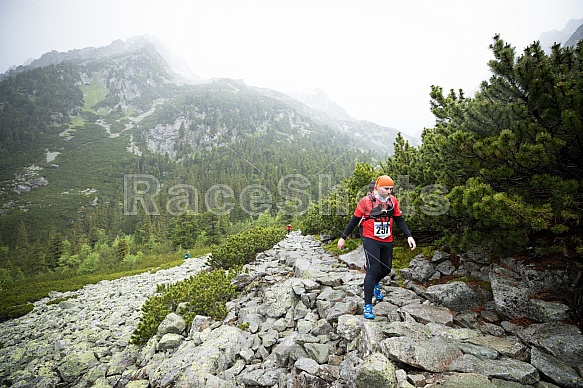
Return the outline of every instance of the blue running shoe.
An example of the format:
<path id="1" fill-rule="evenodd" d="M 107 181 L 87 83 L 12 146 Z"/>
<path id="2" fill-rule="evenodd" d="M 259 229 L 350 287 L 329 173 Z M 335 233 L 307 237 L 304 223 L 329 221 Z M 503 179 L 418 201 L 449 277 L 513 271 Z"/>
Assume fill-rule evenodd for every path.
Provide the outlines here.
<path id="1" fill-rule="evenodd" d="M 374 295 L 375 297 L 378 301 L 382 301 L 384 299 L 384 295 L 383 295 L 379 284 L 376 284 L 374 288 Z"/>
<path id="2" fill-rule="evenodd" d="M 364 318 L 369 319 L 374 319 L 375 317 L 375 315 L 373 313 L 373 309 L 372 304 L 365 304 L 364 307 Z"/>

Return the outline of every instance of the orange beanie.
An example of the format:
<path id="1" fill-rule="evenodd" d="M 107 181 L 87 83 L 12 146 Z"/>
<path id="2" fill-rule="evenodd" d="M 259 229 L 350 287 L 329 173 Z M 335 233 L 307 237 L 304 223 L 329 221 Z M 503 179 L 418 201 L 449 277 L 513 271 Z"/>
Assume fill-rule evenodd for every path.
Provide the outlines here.
<path id="1" fill-rule="evenodd" d="M 394 182 L 391 177 L 390 177 L 386 175 L 381 175 L 376 181 L 375 185 L 375 189 L 380 186 L 394 186 Z"/>

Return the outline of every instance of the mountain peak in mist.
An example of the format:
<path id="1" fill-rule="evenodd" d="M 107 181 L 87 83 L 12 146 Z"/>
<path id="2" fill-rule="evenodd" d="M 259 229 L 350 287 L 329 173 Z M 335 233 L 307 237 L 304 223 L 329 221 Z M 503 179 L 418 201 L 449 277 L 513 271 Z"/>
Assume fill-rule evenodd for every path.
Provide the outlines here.
<path id="1" fill-rule="evenodd" d="M 188 80 L 199 82 L 201 78 L 193 73 L 186 62 L 178 56 L 173 54 L 161 40 L 153 35 L 140 35 L 128 38 L 124 41 L 120 39 L 113 40 L 109 45 L 97 47 L 88 47 L 80 49 L 75 49 L 64 52 L 60 52 L 53 50 L 44 54 L 39 59 L 30 59 L 24 64 L 20 66 L 14 66 L 9 69 L 6 74 L 11 71 L 15 71 L 19 72 L 24 70 L 56 64 L 68 61 L 77 63 L 100 58 L 107 58 L 143 48 L 153 47 L 158 55 L 162 57 L 172 72 Z"/>
<path id="2" fill-rule="evenodd" d="M 558 30 L 547 31 L 540 34 L 539 39 L 541 46 L 546 53 L 550 53 L 550 49 L 555 43 L 559 43 L 564 47 L 579 27 L 583 25 L 583 19 L 570 19 L 562 30 L 558 31 Z"/>
<path id="3" fill-rule="evenodd" d="M 323 90 L 319 88 L 315 88 L 312 92 L 307 93 L 296 91 L 287 92 L 290 96 L 310 107 L 324 112 L 331 116 L 341 120 L 355 120 L 349 116 L 345 109 L 330 99 L 327 93 Z"/>

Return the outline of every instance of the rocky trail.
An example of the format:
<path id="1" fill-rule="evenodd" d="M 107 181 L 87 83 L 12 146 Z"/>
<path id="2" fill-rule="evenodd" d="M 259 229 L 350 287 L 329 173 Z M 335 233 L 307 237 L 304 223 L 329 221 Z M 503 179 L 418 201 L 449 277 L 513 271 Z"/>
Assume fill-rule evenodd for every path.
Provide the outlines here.
<path id="1" fill-rule="evenodd" d="M 54 292 L 36 303 L 33 311 L 25 316 L 0 324 L 0 387 L 336 387 L 583 387 L 583 334 L 568 321 L 569 306 L 533 298 L 533 293 L 552 287 L 561 288 L 570 280 L 561 270 L 537 271 L 510 258 L 502 260 L 504 265 L 490 264 L 485 256 L 472 251 L 455 259 L 445 252 L 436 252 L 430 259 L 419 255 L 401 273 L 405 287 L 389 279 L 383 284 L 384 300 L 374 304 L 375 320 L 365 320 L 362 315 L 362 253 L 358 250 L 336 258 L 326 253 L 319 242 L 294 231 L 282 241 L 247 265 L 249 271 L 234 279 L 240 295 L 227 305 L 229 313 L 223 321 L 217 322 L 207 317 L 197 316 L 189 328 L 181 316 L 171 313 L 161 325 L 157 334 L 144 346 L 131 345 L 128 340 L 140 320 L 142 303 L 156 292 L 156 284 L 177 282 L 206 269 L 204 257 L 188 259 L 179 267 L 88 285 L 77 291 L 64 293 Z M 458 281 L 427 286 L 429 280 L 451 275 L 472 276 L 488 286 L 477 287 Z M 532 322 L 529 326 L 514 324 L 520 316 Z M 49 303 L 60 298 L 68 299 L 57 303 Z"/>

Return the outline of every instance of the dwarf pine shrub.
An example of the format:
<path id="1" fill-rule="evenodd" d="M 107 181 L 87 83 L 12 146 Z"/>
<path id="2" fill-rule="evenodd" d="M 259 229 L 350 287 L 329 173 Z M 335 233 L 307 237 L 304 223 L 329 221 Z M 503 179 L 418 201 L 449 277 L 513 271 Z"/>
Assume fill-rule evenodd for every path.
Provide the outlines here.
<path id="1" fill-rule="evenodd" d="M 25 304 L 13 306 L 5 307 L 0 305 L 0 322 L 16 318 L 27 314 L 33 310 L 34 306 L 32 303 L 25 303 Z"/>
<path id="2" fill-rule="evenodd" d="M 189 278 L 171 285 L 161 284 L 157 286 L 157 294 L 147 300 L 142 307 L 143 314 L 132 336 L 131 342 L 135 344 L 143 344 L 156 334 L 160 324 L 170 312 L 175 312 L 182 315 L 189 326 L 196 315 L 208 316 L 220 320 L 227 316 L 226 303 L 236 295 L 235 287 L 231 284 L 231 280 L 236 276 L 237 271 L 214 270 L 210 272 L 201 272 Z"/>
<path id="3" fill-rule="evenodd" d="M 229 236 L 223 244 L 213 249 L 207 263 L 212 269 L 228 269 L 242 266 L 253 261 L 258 253 L 268 249 L 284 238 L 286 233 L 284 228 L 275 226 L 266 228 L 260 227 L 254 227 L 238 234 Z"/>

